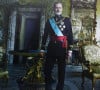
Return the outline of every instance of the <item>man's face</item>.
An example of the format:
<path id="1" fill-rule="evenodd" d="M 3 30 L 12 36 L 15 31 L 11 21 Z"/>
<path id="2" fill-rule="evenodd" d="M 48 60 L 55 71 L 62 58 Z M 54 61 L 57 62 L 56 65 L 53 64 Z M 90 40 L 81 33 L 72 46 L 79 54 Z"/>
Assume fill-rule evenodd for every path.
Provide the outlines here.
<path id="1" fill-rule="evenodd" d="M 62 13 L 62 4 L 60 3 L 58 3 L 54 5 L 54 14 L 57 15 L 61 15 Z"/>

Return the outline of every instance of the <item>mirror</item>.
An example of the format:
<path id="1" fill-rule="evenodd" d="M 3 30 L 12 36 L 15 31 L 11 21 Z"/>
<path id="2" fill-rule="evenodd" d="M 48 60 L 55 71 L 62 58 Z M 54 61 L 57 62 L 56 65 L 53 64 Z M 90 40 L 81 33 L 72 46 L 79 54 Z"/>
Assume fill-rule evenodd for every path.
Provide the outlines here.
<path id="1" fill-rule="evenodd" d="M 94 0 L 71 0 L 71 10 L 72 14 L 71 12 L 72 24 L 72 28 L 75 42 L 76 41 L 78 40 L 79 41 L 89 41 L 89 43 L 92 43 L 95 38 L 95 17 L 96 19 L 95 12 L 96 14 L 95 10 L 96 11 L 95 7 L 96 9 L 96 1 Z"/>

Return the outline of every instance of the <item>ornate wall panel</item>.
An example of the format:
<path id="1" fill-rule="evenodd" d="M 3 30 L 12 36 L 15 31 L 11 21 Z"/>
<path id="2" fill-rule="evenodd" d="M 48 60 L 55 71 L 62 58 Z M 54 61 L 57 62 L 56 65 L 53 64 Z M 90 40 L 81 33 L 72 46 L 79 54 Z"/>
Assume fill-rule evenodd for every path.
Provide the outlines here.
<path id="1" fill-rule="evenodd" d="M 96 6 L 95 0 L 71 0 L 72 6 L 72 15 L 71 13 L 72 22 L 74 37 L 75 40 L 88 40 L 89 41 L 93 40 L 95 31 L 95 26 L 94 28 L 95 21 L 95 17 L 96 19 L 95 14 L 95 6 L 96 8 L 95 4 Z"/>

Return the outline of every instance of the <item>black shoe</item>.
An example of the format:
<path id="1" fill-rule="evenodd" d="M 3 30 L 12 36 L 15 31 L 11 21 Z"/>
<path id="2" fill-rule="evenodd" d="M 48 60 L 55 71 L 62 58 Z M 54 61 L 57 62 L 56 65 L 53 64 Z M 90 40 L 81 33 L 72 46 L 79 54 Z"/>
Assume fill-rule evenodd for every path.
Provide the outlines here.
<path id="1" fill-rule="evenodd" d="M 15 81 L 19 84 L 17 85 L 23 84 L 22 78 L 20 78 Z"/>

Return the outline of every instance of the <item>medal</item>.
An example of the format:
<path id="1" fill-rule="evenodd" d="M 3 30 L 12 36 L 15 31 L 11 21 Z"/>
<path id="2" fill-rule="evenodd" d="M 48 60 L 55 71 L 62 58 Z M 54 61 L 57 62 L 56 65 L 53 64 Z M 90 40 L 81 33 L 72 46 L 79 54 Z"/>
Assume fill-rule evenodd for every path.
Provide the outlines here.
<path id="1" fill-rule="evenodd" d="M 64 18 L 58 21 L 57 22 L 58 18 L 55 18 L 57 24 L 61 31 L 63 31 L 66 27 L 63 20 L 64 20 Z"/>
<path id="2" fill-rule="evenodd" d="M 60 28 L 63 26 L 59 25 Z"/>
<path id="3" fill-rule="evenodd" d="M 61 28 L 61 32 L 62 31 L 65 29 Z"/>
<path id="4" fill-rule="evenodd" d="M 63 26 L 64 30 L 66 27 L 64 24 Z"/>
<path id="5" fill-rule="evenodd" d="M 62 31 L 67 27 L 65 25 L 59 25 L 60 30 Z"/>
<path id="6" fill-rule="evenodd" d="M 61 25 L 64 25 L 64 22 L 62 20 Z"/>

